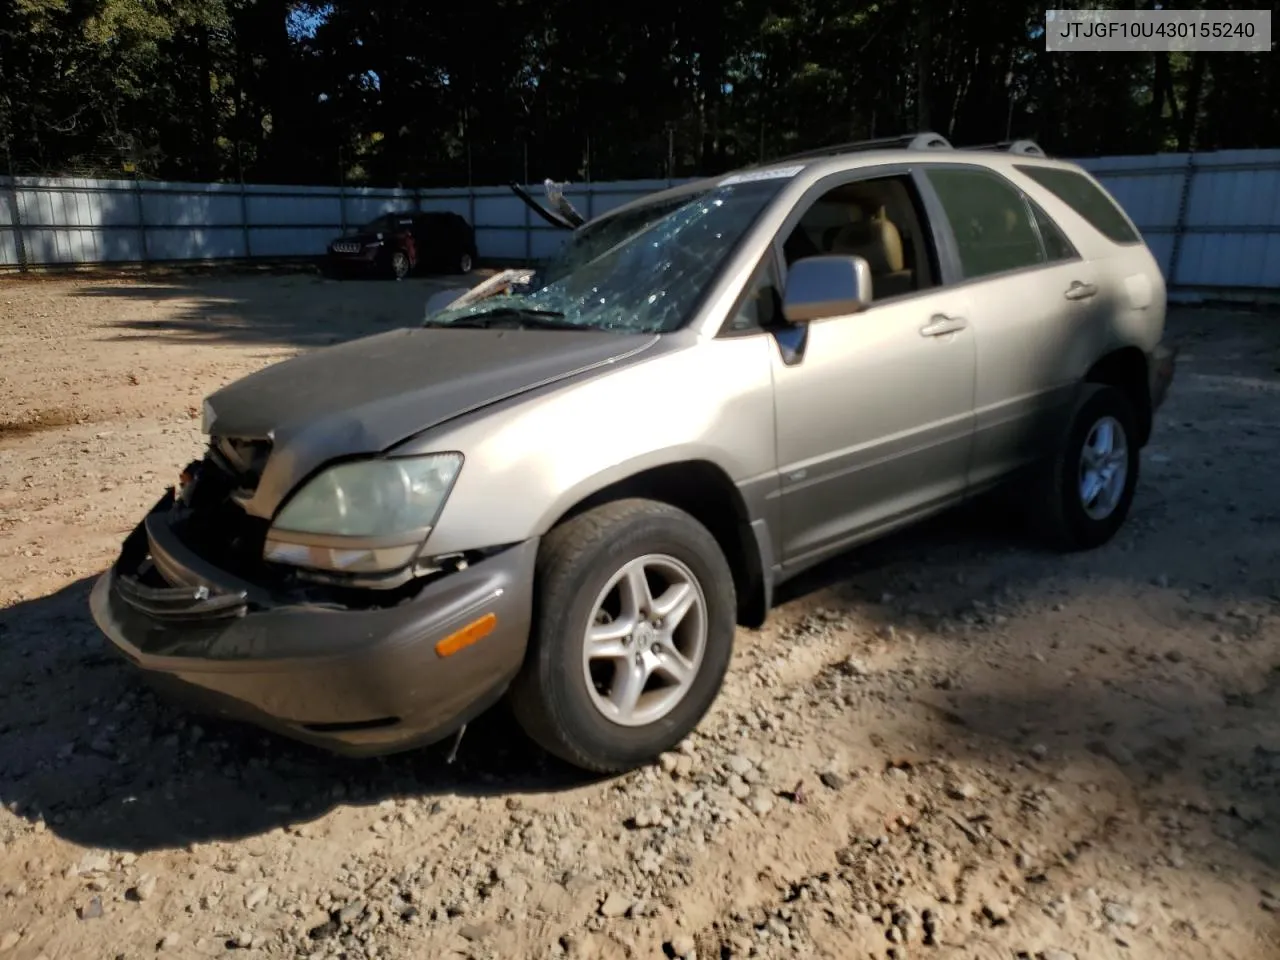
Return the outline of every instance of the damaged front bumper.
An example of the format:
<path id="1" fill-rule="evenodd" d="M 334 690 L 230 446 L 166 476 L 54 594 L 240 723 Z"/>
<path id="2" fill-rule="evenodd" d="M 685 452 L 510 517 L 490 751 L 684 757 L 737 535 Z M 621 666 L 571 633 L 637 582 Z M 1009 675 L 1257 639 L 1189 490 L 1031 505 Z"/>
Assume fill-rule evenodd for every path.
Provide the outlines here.
<path id="1" fill-rule="evenodd" d="M 127 539 L 118 560 L 97 582 L 89 599 L 94 620 L 123 656 L 136 665 L 155 686 L 194 708 L 241 720 L 347 755 L 378 755 L 423 745 L 445 738 L 500 699 L 522 663 L 531 622 L 533 570 L 538 541 L 528 540 L 426 584 L 418 593 L 393 606 L 361 608 L 288 600 L 208 564 L 183 542 L 173 528 L 173 493 L 162 499 Z M 453 641 L 440 653 L 437 644 L 470 626 L 481 638 L 469 644 Z"/>

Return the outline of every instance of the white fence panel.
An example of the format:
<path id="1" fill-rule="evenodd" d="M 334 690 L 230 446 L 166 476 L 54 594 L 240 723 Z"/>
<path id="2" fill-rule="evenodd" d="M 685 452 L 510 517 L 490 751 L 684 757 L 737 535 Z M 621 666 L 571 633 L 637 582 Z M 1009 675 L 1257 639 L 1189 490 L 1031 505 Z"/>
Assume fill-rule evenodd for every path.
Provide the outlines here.
<path id="1" fill-rule="evenodd" d="M 389 212 L 412 209 L 453 211 L 473 222 L 482 259 L 522 261 L 547 257 L 564 241 L 564 234 L 546 224 L 505 187 L 452 188 L 420 191 L 358 187 L 166 183 L 92 179 L 0 178 L 0 266 L 44 265 L 320 256 L 333 236 Z M 1091 158 L 1079 161 L 1107 186 L 1141 229 L 1174 289 L 1247 292 L 1280 290 L 1280 150 L 1242 150 L 1211 153 Z M 569 185 L 567 196 L 583 214 L 591 218 L 679 181 L 644 180 Z M 528 189 L 540 197 L 540 185 Z"/>
<path id="2" fill-rule="evenodd" d="M 1097 158 L 1079 161 L 1105 184 L 1141 229 L 1173 290 L 1212 293 L 1274 292 L 1280 289 L 1280 150 L 1232 150 L 1209 153 Z"/>

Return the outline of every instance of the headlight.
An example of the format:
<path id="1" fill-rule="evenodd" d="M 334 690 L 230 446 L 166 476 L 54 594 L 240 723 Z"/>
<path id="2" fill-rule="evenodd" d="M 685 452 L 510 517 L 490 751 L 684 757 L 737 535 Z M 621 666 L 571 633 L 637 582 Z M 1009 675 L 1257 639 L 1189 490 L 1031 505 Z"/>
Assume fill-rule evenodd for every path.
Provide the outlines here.
<path id="1" fill-rule="evenodd" d="M 373 573 L 399 569 L 414 559 L 436 521 L 463 464 L 461 453 L 442 453 L 419 457 L 364 460 L 340 464 L 319 473 L 285 504 L 268 532 L 263 554 L 266 560 L 311 568 L 356 573 Z"/>

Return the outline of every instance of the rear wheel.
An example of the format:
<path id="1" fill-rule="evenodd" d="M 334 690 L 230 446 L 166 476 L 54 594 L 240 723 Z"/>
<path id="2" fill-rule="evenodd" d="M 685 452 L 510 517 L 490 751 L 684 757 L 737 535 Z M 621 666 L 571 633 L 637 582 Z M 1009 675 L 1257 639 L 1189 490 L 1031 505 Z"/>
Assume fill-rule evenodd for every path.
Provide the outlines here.
<path id="1" fill-rule="evenodd" d="M 729 565 L 712 535 L 689 514 L 663 503 L 634 499 L 607 504 L 579 515 L 551 531 L 545 539 L 538 560 L 535 629 L 525 664 L 512 689 L 511 706 L 526 732 L 546 750 L 578 766 L 597 772 L 618 772 L 646 763 L 680 742 L 699 723 L 719 693 L 732 650 L 737 602 Z"/>
<path id="2" fill-rule="evenodd" d="M 467 274 L 471 272 L 474 266 L 472 255 L 468 252 L 463 252 L 459 258 L 456 267 L 456 272 L 460 274 Z"/>
<path id="3" fill-rule="evenodd" d="M 1136 416 L 1131 402 L 1122 390 L 1110 385 L 1085 384 L 1066 435 L 1044 475 L 1035 515 L 1041 530 L 1061 549 L 1074 550 L 1090 549 L 1108 542 L 1125 522 L 1132 503 L 1139 471 Z"/>

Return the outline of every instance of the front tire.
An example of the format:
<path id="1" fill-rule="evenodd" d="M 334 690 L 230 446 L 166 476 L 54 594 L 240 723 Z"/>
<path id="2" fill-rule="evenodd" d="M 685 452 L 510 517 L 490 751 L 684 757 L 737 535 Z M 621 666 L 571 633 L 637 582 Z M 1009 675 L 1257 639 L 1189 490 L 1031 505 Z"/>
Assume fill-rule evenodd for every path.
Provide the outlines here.
<path id="1" fill-rule="evenodd" d="M 1136 415 L 1127 394 L 1112 385 L 1085 384 L 1067 432 L 1044 476 L 1037 512 L 1040 529 L 1055 546 L 1071 552 L 1099 547 L 1113 538 L 1128 517 L 1139 473 L 1139 453 Z"/>
<path id="2" fill-rule="evenodd" d="M 698 725 L 718 695 L 731 657 L 736 620 L 736 593 L 730 568 L 715 539 L 694 517 L 672 506 L 654 501 L 630 499 L 605 504 L 568 520 L 545 536 L 537 562 L 534 631 L 525 663 L 510 692 L 513 711 L 528 735 L 547 751 L 579 767 L 598 773 L 620 772 L 645 764 L 680 742 Z"/>

